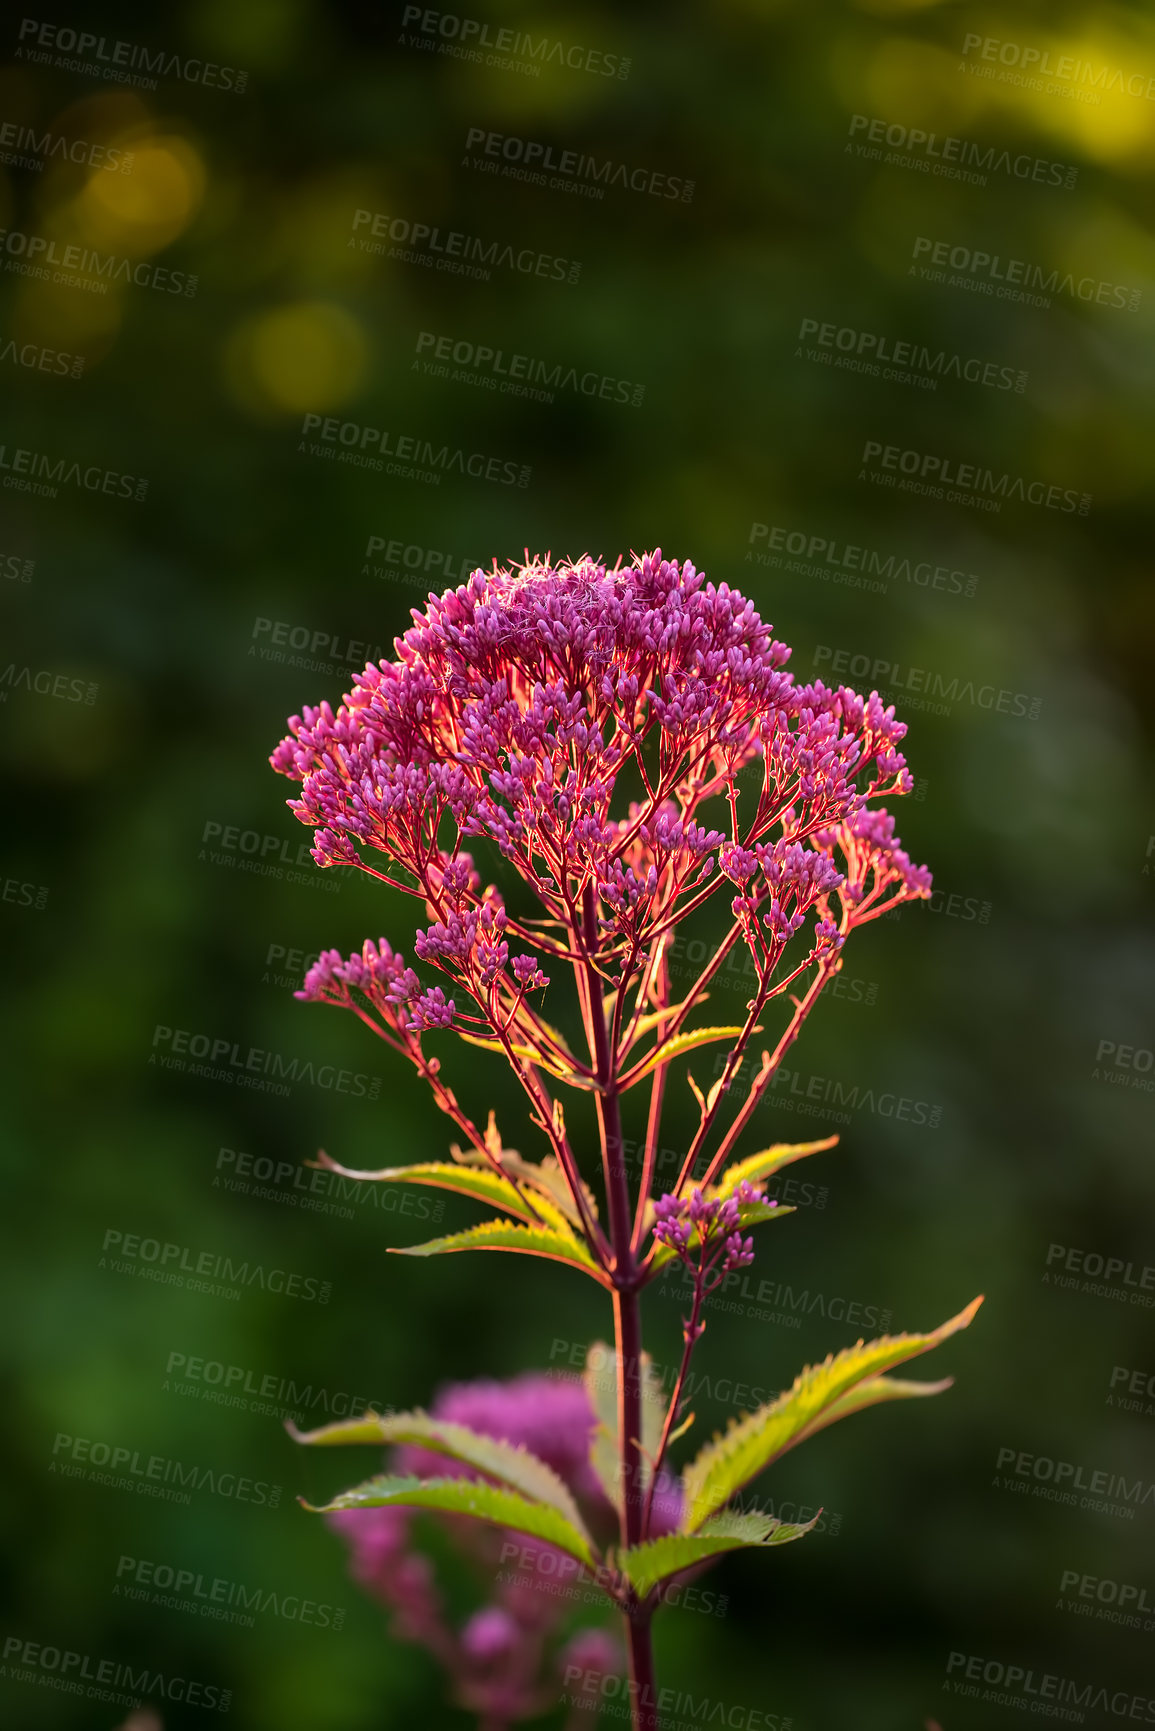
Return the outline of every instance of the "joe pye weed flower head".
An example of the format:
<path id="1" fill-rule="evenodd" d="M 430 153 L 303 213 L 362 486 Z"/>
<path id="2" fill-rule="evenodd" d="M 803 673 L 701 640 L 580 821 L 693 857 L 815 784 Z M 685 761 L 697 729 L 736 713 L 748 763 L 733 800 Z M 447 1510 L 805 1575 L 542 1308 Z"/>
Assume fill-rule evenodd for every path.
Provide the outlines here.
<path id="1" fill-rule="evenodd" d="M 293 717 L 271 764 L 301 787 L 289 808 L 313 830 L 317 864 L 353 866 L 424 904 L 410 963 L 384 938 L 320 956 L 298 996 L 347 1008 L 415 1067 L 456 1130 L 449 1158 L 357 1176 L 444 1186 L 498 1209 L 497 1216 L 404 1253 L 504 1250 L 549 1258 L 599 1283 L 613 1303 L 615 1384 L 590 1433 L 587 1459 L 614 1514 L 616 1533 L 605 1538 L 540 1442 L 440 1410 L 365 1419 L 310 1434 L 309 1443 L 374 1442 L 421 1450 L 422 1471 L 406 1470 L 406 1456 L 329 1506 L 338 1510 L 435 1508 L 552 1546 L 602 1589 L 624 1617 L 635 1726 L 658 1724 L 649 1622 L 669 1585 L 728 1549 L 790 1542 L 808 1529 L 727 1508 L 737 1491 L 810 1433 L 869 1405 L 943 1389 L 885 1375 L 971 1321 L 975 1303 L 936 1330 L 858 1345 L 802 1372 L 792 1389 L 707 1443 L 677 1477 L 676 1520 L 670 1531 L 667 1454 L 686 1428 L 681 1394 L 712 1286 L 754 1257 L 753 1229 L 789 1215 L 769 1194 L 776 1171 L 834 1141 L 739 1152 L 751 1117 L 856 930 L 903 901 L 929 895 L 931 876 L 905 853 L 881 800 L 910 791 L 901 723 L 877 695 L 793 680 L 787 650 L 743 595 L 658 551 L 611 568 L 590 558 L 480 571 L 415 614 L 390 663 L 366 667 L 335 711 L 326 702 Z M 492 1112 L 483 1126 L 443 1072 L 446 1030 L 502 1057 L 518 1080 L 543 1147 L 537 1161 L 505 1146 Z M 669 1401 L 657 1396 L 640 1335 L 639 1292 L 675 1257 L 693 1273 L 680 1373 Z M 726 911 L 723 939 L 685 994 L 672 992 L 669 959 L 676 928 L 712 901 Z M 735 945 L 749 951 L 755 974 L 743 1021 L 723 1027 L 700 1019 L 712 980 Z M 661 1197 L 651 1192 L 669 1087 L 690 1088 L 695 1108 L 680 1174 Z M 595 1105 L 600 1173 L 567 1121 L 566 1100 L 586 1094 Z M 726 1052 L 717 1080 L 704 1092 L 681 1062 L 711 1043 Z M 494 1618 L 473 1641 L 514 1663 L 512 1626 Z M 566 987 L 582 1036 L 571 1041 L 543 1006 Z M 645 1124 L 636 1170 L 626 1161 L 623 1110 Z M 431 1477 L 430 1455 L 450 1463 Z"/>

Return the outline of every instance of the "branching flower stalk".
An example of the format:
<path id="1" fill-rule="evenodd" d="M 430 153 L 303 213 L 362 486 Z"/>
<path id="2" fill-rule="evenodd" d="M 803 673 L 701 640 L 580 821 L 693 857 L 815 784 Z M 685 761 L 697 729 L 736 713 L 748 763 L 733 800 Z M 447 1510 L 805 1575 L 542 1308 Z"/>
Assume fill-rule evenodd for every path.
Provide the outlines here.
<path id="1" fill-rule="evenodd" d="M 803 1374 L 790 1392 L 706 1446 L 681 1476 L 678 1531 L 655 1528 L 655 1493 L 682 1419 L 681 1397 L 711 1290 L 754 1253 L 746 1228 L 790 1213 L 767 1199 L 766 1182 L 779 1167 L 831 1142 L 738 1155 L 738 1145 L 855 930 L 905 901 L 930 895 L 930 873 L 910 861 L 878 800 L 910 791 L 901 724 L 877 696 L 793 680 L 788 653 L 745 597 L 656 552 L 612 568 L 589 559 L 480 571 L 415 614 L 390 663 L 367 667 L 336 712 L 326 702 L 295 717 L 271 764 L 302 786 L 289 808 L 314 831 L 317 864 L 353 866 L 423 902 L 429 924 L 415 935 L 415 959 L 448 982 L 429 985 L 384 938 L 349 956 L 324 952 L 297 996 L 347 1007 L 414 1067 L 463 1140 L 449 1160 L 358 1175 L 439 1185 L 496 1205 L 503 1216 L 406 1252 L 422 1255 L 495 1248 L 549 1258 L 584 1272 L 612 1296 L 616 1355 L 615 1473 L 618 1547 L 601 1552 L 562 1485 L 529 1453 L 419 1414 L 332 1427 L 307 1440 L 423 1442 L 459 1463 L 451 1480 L 377 1477 L 330 1505 L 346 1509 L 412 1503 L 458 1510 L 466 1483 L 475 1515 L 555 1544 L 605 1587 L 627 1620 L 634 1727 L 659 1725 L 649 1622 L 666 1584 L 735 1544 L 781 1543 L 805 1531 L 725 1508 L 732 1494 L 803 1436 L 868 1404 L 943 1388 L 881 1375 L 970 1321 L 973 1306 L 938 1331 L 859 1346 Z M 444 1029 L 506 1058 L 547 1150 L 537 1163 L 506 1147 L 491 1113 L 484 1129 L 460 1102 L 424 1042 Z M 680 1372 L 669 1404 L 654 1427 L 641 1327 L 640 1293 L 676 1258 L 693 1276 Z M 725 1054 L 707 1091 L 687 1071 L 698 1119 L 673 1188 L 653 1195 L 663 1117 L 678 1061 L 708 1045 Z M 669 963 L 674 930 L 721 894 L 730 904 L 723 942 L 680 996 Z M 749 952 L 755 977 L 744 1019 L 731 1026 L 696 1019 L 731 948 Z M 600 1148 L 600 1204 L 569 1130 L 562 1088 L 594 1096 Z M 559 973 L 571 975 L 583 1037 L 577 1049 L 541 1011 L 542 994 Z M 516 892 L 512 907 L 465 850 L 475 839 L 495 849 Z M 622 1121 L 638 1089 L 646 1101 L 640 1160 L 629 1162 Z"/>

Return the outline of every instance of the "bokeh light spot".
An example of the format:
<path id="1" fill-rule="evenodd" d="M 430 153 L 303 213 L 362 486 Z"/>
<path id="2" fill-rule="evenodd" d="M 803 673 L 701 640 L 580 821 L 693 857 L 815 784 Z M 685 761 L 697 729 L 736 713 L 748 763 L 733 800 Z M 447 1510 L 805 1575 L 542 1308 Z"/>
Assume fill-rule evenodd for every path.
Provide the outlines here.
<path id="1" fill-rule="evenodd" d="M 325 302 L 301 302 L 263 313 L 240 328 L 229 345 L 225 362 L 231 385 L 249 406 L 287 413 L 331 408 L 346 402 L 362 382 L 368 357 L 368 346 L 361 325 L 341 307 Z"/>

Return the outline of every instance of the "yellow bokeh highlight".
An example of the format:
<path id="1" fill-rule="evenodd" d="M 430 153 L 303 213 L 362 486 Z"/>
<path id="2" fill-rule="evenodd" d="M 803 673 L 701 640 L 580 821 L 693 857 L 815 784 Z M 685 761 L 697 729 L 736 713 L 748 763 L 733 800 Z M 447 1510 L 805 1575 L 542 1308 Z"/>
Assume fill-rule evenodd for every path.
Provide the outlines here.
<path id="1" fill-rule="evenodd" d="M 958 73 L 958 54 L 911 37 L 888 37 L 879 46 L 865 67 L 865 82 L 872 114 L 908 125 L 920 125 L 942 133 L 966 123 L 976 107 L 969 82 Z"/>
<path id="2" fill-rule="evenodd" d="M 200 207 L 205 189 L 205 171 L 199 155 L 188 141 L 178 136 L 127 134 L 115 139 L 120 148 L 134 152 L 131 173 L 94 172 L 68 212 L 71 224 L 88 244 L 135 256 L 148 256 L 171 244 L 191 223 Z"/>
<path id="3" fill-rule="evenodd" d="M 858 10 L 876 17 L 893 18 L 926 11 L 934 7 L 944 4 L 946 0 L 852 0 Z"/>
<path id="4" fill-rule="evenodd" d="M 123 315 L 123 296 L 115 291 L 102 296 L 80 292 L 67 283 L 27 281 L 21 283 L 12 318 L 12 334 L 19 342 L 37 342 L 48 348 L 84 354 L 89 368 L 109 352 L 121 326 Z"/>
<path id="5" fill-rule="evenodd" d="M 311 301 L 296 303 L 268 311 L 247 322 L 234 335 L 226 350 L 226 373 L 233 390 L 248 406 L 261 410 L 288 413 L 334 408 L 346 402 L 358 389 L 364 377 L 368 359 L 368 345 L 362 327 L 345 309 L 331 303 Z"/>
<path id="6" fill-rule="evenodd" d="M 991 13 L 984 19 L 971 20 L 974 32 L 1006 46 L 1008 60 L 985 60 L 977 50 L 968 55 L 965 81 L 982 105 L 1028 119 L 1039 132 L 1059 141 L 1075 155 L 1083 154 L 1113 168 L 1150 174 L 1155 160 L 1155 42 L 1095 23 L 1085 24 L 1078 35 L 1059 35 L 1027 28 L 1011 29 Z"/>

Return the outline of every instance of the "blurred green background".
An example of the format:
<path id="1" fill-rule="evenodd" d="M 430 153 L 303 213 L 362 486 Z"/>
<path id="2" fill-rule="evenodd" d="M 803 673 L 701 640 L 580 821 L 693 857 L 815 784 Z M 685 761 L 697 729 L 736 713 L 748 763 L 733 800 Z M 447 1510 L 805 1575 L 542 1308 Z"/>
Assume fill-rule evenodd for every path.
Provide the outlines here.
<path id="1" fill-rule="evenodd" d="M 404 1071 L 350 1019 L 293 1002 L 303 956 L 384 933 L 409 948 L 414 908 L 311 864 L 266 758 L 292 710 L 339 694 L 424 596 L 388 543 L 459 561 L 662 547 L 750 593 L 808 677 L 844 649 L 902 670 L 882 679 L 917 692 L 922 668 L 962 693 L 942 715 L 897 697 L 917 786 L 899 828 L 943 894 L 856 936 L 842 994 L 819 1007 L 748 1147 L 841 1129 L 840 1148 L 795 1171 L 816 1189 L 761 1248 L 754 1275 L 823 1297 L 781 1321 L 715 1315 L 698 1368 L 772 1390 L 860 1333 L 833 1298 L 924 1328 L 986 1291 L 977 1324 L 933 1362 L 959 1382 L 945 1399 L 835 1427 L 760 1484 L 765 1497 L 825 1506 L 838 1523 L 777 1555 L 724 1562 L 708 1584 L 729 1596 L 725 1617 L 670 1610 L 657 1629 L 662 1681 L 812 1731 L 1014 1726 L 1023 1710 L 943 1693 L 949 1654 L 979 1655 L 1136 1695 L 1155 1695 L 1147 1633 L 1064 1608 L 1064 1572 L 1154 1588 L 1151 1498 L 1125 1519 L 997 1489 L 1000 1448 L 1151 1482 L 1153 1400 L 1110 1406 L 1113 1370 L 1155 1372 L 1149 1311 L 1118 1274 L 1108 1296 L 1044 1283 L 1051 1244 L 1143 1266 L 1153 1261 L 1151 831 L 1153 102 L 1155 26 L 1149 7 L 772 3 L 601 9 L 474 5 L 422 31 L 400 8 L 294 0 L 61 9 L 54 25 L 181 58 L 150 90 L 58 63 L 68 45 L 8 18 L 1 88 L 2 170 L 3 686 L 8 831 L 0 912 L 7 962 L 6 1634 L 231 1688 L 231 1723 L 257 1731 L 465 1725 L 426 1657 L 385 1637 L 380 1612 L 345 1578 L 342 1547 L 294 1502 L 352 1481 L 348 1458 L 302 1456 L 268 1413 L 214 1404 L 166 1369 L 191 1358 L 398 1407 L 427 1401 L 444 1380 L 539 1367 L 611 1327 L 584 1283 L 517 1258 L 389 1259 L 424 1223 L 359 1200 L 314 1212 L 282 1171 L 264 1195 L 223 1185 L 241 1156 L 298 1167 L 321 1147 L 353 1166 L 443 1155 L 449 1128 Z M 860 473 L 867 440 L 1090 493 L 1086 517 L 1008 501 L 997 514 L 870 484 Z M 124 1556 L 303 1595 L 348 1612 L 338 1632 L 267 1615 L 239 1628 L 117 1593 Z M 333 1283 L 328 1305 L 252 1290 L 236 1302 L 117 1273 L 102 1250 L 108 1232 L 135 1233 Z M 183 1507 L 61 1474 L 60 1434 L 282 1485 L 277 1510 L 203 1492 Z M 438 486 L 309 455 L 301 426 L 310 413 L 532 467 L 526 487 L 445 472 Z M 375 1100 L 299 1082 L 277 1097 L 151 1064 L 159 1026 L 381 1078 Z M 1137 310 L 1057 294 L 1047 309 L 910 275 L 916 236 L 1143 291 Z M 943 376 L 933 390 L 808 360 L 804 319 L 1028 370 L 1023 394 Z M 351 246 L 358 209 L 582 264 L 576 283 L 498 267 L 485 282 Z M 479 170 L 472 128 L 694 183 L 687 199 L 609 185 L 599 200 Z M 422 332 L 630 384 L 629 402 L 560 385 L 549 403 L 422 371 Z M 115 280 L 105 293 L 29 275 L 15 234 L 196 277 L 195 295 Z M 519 69 L 439 54 L 467 18 L 594 53 Z M 836 580 L 831 564 L 758 563 L 776 529 L 897 557 L 873 591 Z M 5 1725 L 115 1726 L 124 1711 L 24 1683 L 0 1670 Z M 18 491 L 19 449 L 149 481 L 143 501 L 62 482 L 55 498 Z M 496 1105 L 509 1141 L 530 1135 L 499 1064 L 443 1042 L 447 1070 L 474 1112 Z M 1031 48 L 1125 76 L 1038 90 L 991 77 Z M 946 136 L 1029 163 L 968 181 L 925 172 Z M 896 162 L 857 153 L 853 116 L 936 135 Z M 131 173 L 33 150 L 27 135 L 133 152 Z M 662 1363 L 677 1349 L 677 1306 L 658 1292 L 647 1305 L 647 1338 Z M 1041 700 L 1035 719 L 971 701 L 967 681 Z M 245 89 L 209 87 L 187 60 L 247 71 Z M 695 1402 L 701 1435 L 735 1410 L 712 1389 Z M 842 1124 L 824 1106 L 832 1082 L 861 1093 Z M 220 1722 L 201 1709 L 164 1704 L 166 1726 Z M 903 1120 L 869 1106 L 889 1093 L 922 1106 Z M 686 1090 L 670 1092 L 670 1140 L 686 1120 Z"/>

